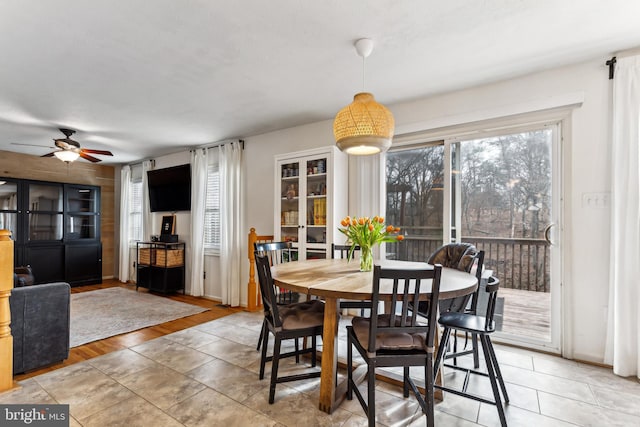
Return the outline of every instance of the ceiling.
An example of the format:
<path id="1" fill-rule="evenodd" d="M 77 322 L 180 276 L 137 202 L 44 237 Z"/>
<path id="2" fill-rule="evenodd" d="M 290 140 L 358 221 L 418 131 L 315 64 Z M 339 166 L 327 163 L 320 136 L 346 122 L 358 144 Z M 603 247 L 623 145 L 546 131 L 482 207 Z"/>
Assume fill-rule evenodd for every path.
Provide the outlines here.
<path id="1" fill-rule="evenodd" d="M 587 60 L 605 60 L 614 52 L 640 46 L 640 2 L 633 0 L 339 0 L 308 1 L 290 0 L 177 1 L 173 0 L 59 0 L 47 2 L 36 0 L 0 0 L 0 150 L 42 155 L 52 151 L 53 139 L 64 137 L 56 128 L 63 127 L 78 130 L 74 137 L 83 147 L 113 151 L 114 158 L 103 158 L 105 163 L 128 163 L 234 137 L 244 137 L 331 118 L 363 88 L 363 66 L 352 44 L 357 38 L 373 38 L 376 48 L 366 62 L 364 88 L 393 111 L 393 104 Z"/>

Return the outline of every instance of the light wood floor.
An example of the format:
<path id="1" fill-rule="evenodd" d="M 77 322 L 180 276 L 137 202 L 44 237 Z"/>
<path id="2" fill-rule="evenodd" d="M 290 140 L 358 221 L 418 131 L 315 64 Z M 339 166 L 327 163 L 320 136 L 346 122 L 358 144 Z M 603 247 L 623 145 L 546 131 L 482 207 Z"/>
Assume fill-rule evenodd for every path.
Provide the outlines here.
<path id="1" fill-rule="evenodd" d="M 69 358 L 63 362 L 44 368 L 15 376 L 14 380 L 19 381 L 50 371 L 132 346 L 168 334 L 219 318 L 242 310 L 242 308 L 234 308 L 222 306 L 216 301 L 180 294 L 173 294 L 165 297 L 178 301 L 208 308 L 207 311 L 183 318 L 131 332 L 115 336 L 76 347 L 70 349 Z M 102 284 L 77 287 L 70 288 L 72 293 L 76 293 L 112 287 L 122 287 L 135 290 L 135 284 L 124 284 L 116 280 L 105 280 Z M 147 289 L 139 288 L 138 292 L 147 292 Z"/>

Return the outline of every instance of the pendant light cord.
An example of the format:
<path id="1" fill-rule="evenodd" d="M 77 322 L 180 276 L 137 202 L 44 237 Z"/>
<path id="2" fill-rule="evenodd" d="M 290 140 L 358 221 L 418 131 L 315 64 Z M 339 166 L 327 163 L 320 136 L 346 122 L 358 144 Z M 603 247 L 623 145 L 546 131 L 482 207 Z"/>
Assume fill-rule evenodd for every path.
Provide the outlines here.
<path id="1" fill-rule="evenodd" d="M 365 61 L 366 59 L 363 55 L 362 60 L 362 92 L 365 92 Z"/>

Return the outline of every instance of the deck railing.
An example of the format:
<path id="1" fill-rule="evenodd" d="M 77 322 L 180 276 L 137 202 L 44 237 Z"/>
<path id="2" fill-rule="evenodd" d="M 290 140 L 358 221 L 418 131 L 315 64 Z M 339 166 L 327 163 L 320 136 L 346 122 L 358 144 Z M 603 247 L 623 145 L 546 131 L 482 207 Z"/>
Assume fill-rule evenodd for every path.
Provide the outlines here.
<path id="1" fill-rule="evenodd" d="M 473 244 L 480 250 L 485 250 L 484 267 L 493 270 L 493 274 L 500 279 L 501 287 L 540 292 L 550 292 L 549 262 L 550 250 L 548 242 L 543 239 L 522 239 L 463 236 L 461 241 Z M 426 236 L 416 236 L 406 235 L 402 242 L 387 244 L 386 252 L 390 258 L 414 261 L 425 261 L 442 243 L 442 239 Z"/>

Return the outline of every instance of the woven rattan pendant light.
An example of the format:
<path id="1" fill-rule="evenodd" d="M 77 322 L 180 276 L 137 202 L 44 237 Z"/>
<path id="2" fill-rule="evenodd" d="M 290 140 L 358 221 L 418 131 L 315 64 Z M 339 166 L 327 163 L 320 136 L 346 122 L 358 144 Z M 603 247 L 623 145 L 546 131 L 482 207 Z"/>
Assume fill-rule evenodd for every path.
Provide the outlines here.
<path id="1" fill-rule="evenodd" d="M 342 151 L 354 155 L 368 155 L 386 151 L 391 146 L 394 130 L 394 119 L 392 114 L 384 105 L 377 103 L 371 93 L 362 92 L 356 94 L 352 103 L 339 111 L 334 120 L 333 129 L 337 147 Z M 359 39 L 355 44 L 356 50 L 363 59 L 363 87 L 364 85 L 364 60 L 373 51 L 373 42 L 369 39 Z"/>

